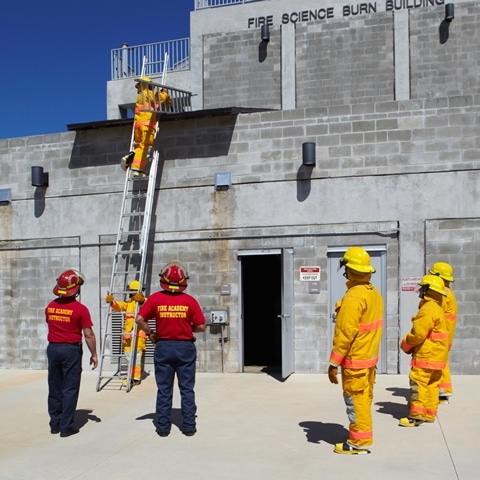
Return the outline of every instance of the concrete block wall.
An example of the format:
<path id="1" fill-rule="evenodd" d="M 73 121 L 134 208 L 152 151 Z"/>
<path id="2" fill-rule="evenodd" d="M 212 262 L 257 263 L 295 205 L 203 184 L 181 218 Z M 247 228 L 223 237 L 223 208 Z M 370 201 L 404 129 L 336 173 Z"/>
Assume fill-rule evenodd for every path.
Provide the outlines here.
<path id="1" fill-rule="evenodd" d="M 393 21 L 393 16 L 387 12 L 348 19 L 333 19 L 323 24 L 310 23 L 301 24 L 296 27 L 296 76 L 297 108 L 303 108 L 327 105 L 343 105 L 394 100 Z"/>
<path id="2" fill-rule="evenodd" d="M 0 338 L 0 355 L 2 368 L 25 369 L 46 369 L 47 326 L 45 322 L 45 310 L 47 299 L 53 298 L 53 289 L 56 277 L 67 268 L 79 268 L 80 255 L 78 250 L 79 238 L 45 238 L 41 239 L 20 240 L 0 243 L 0 264 L 1 292 L 3 300 L 0 305 L 0 322 L 3 334 Z"/>
<path id="3" fill-rule="evenodd" d="M 325 266 L 326 247 L 354 243 L 387 244 L 388 293 L 387 298 L 387 361 L 389 373 L 398 373 L 398 334 L 407 330 L 419 300 L 400 288 L 402 277 L 424 275 L 424 259 L 433 236 L 425 233 L 425 222 L 440 219 L 457 222 L 447 247 L 455 253 L 468 218 L 473 221 L 472 236 L 478 219 L 479 147 L 480 95 L 425 100 L 336 106 L 164 122 L 160 132 L 162 166 L 152 227 L 154 234 L 148 281 L 152 292 L 158 285 L 158 270 L 173 257 L 186 262 L 191 276 L 189 291 L 206 307 L 227 305 L 231 311 L 230 341 L 226 348 L 226 371 L 238 371 L 238 249 L 293 248 L 295 268 L 308 260 Z M 81 296 L 94 315 L 97 334 L 104 314 L 104 296 L 108 287 L 112 238 L 117 232 L 124 178 L 117 159 L 131 138 L 128 126 L 71 132 L 66 137 L 46 136 L 44 143 L 26 138 L 0 141 L 0 165 L 4 166 L 0 188 L 12 187 L 12 203 L 2 208 L 0 253 L 7 267 L 1 272 L 9 301 L 2 305 L 2 326 L 13 333 L 12 319 L 18 319 L 23 335 L 6 337 L 2 355 L 11 359 L 9 364 L 38 369 L 44 350 L 44 338 L 38 338 L 34 355 L 20 344 L 30 330 L 42 337 L 40 313 L 49 299 L 59 267 L 79 267 L 88 277 Z M 324 291 L 314 299 L 295 281 L 296 348 L 296 372 L 324 371 L 330 346 L 325 333 L 326 304 Z M 209 332 L 199 340 L 199 369 L 207 371 L 220 371 L 219 333 Z M 41 157 L 50 175 L 50 186 L 44 190 L 30 186 L 30 166 Z M 473 312 L 470 325 L 459 325 L 458 339 L 465 338 L 473 352 L 464 371 L 473 372 L 479 348 L 467 335 L 475 334 Z M 303 141 L 316 142 L 317 165 L 311 170 L 303 167 L 301 155 Z M 231 171 L 233 184 L 227 192 L 214 191 L 214 174 L 220 171 Z M 473 292 L 464 293 L 457 282 L 460 311 L 472 311 Z M 26 313 L 15 303 L 29 300 L 31 284 L 44 286 Z M 459 278 L 472 261 L 452 258 Z M 219 286 L 224 283 L 232 284 L 232 296 L 220 297 Z M 9 258 L 18 258 L 18 242 L 23 242 L 21 270 Z M 459 361 L 455 360 L 451 370 L 460 374 Z M 19 290 L 18 279 L 28 276 Z M 46 243 L 37 248 L 39 238 Z"/>
<path id="4" fill-rule="evenodd" d="M 229 106 L 252 107 L 281 108 L 281 88 L 280 35 L 278 30 L 271 33 L 271 39 L 269 43 L 261 41 L 259 30 L 205 35 L 203 45 L 203 67 L 204 71 L 203 84 L 203 104 L 205 109 Z"/>
<path id="5" fill-rule="evenodd" d="M 480 90 L 479 81 L 480 33 L 478 27 L 480 20 L 480 6 L 478 2 L 469 3 L 455 2 L 455 17 L 453 21 L 449 22 L 444 21 L 444 9 L 422 9 L 410 15 L 411 99 L 417 99 L 474 94 L 478 94 Z"/>
<path id="6" fill-rule="evenodd" d="M 465 374 L 478 374 L 480 363 L 480 325 L 478 320 L 480 313 L 480 296 L 479 292 L 480 264 L 480 220 L 476 218 L 427 220 L 425 224 L 427 251 L 426 249 L 426 269 L 430 268 L 432 264 L 438 261 L 445 261 L 453 266 L 455 282 L 450 284 L 456 296 L 459 309 L 456 333 L 450 354 L 450 367 L 453 372 Z"/>
<path id="7" fill-rule="evenodd" d="M 294 6 L 291 1 L 275 0 L 196 11 L 191 14 L 191 71 L 169 75 L 168 83 L 193 92 L 192 102 L 195 110 L 220 107 L 241 106 L 292 109 L 292 104 L 300 108 L 317 106 L 444 97 L 479 93 L 477 60 L 480 41 L 477 27 L 480 17 L 478 2 L 474 0 L 455 1 L 455 19 L 451 22 L 444 22 L 446 0 L 426 2 L 404 2 L 385 0 L 350 5 L 342 0 L 305 0 Z M 134 101 L 134 91 L 131 79 L 107 82 L 107 118 L 119 118 L 121 109 Z M 269 43 L 260 42 L 260 24 L 268 18 L 271 23 Z M 330 12 L 312 21 L 299 19 L 302 12 Z M 293 14 L 296 19 L 285 23 L 283 16 Z M 294 32 L 283 35 L 289 28 Z"/>

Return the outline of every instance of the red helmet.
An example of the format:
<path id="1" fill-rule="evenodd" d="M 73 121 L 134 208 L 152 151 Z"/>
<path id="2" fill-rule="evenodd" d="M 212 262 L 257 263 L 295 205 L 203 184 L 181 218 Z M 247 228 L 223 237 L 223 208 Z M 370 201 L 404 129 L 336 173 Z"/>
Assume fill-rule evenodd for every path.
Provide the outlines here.
<path id="1" fill-rule="evenodd" d="M 52 292 L 57 296 L 64 297 L 68 297 L 76 295 L 84 281 L 83 275 L 76 271 L 71 269 L 70 269 L 63 272 L 57 279 L 57 283 Z"/>
<path id="2" fill-rule="evenodd" d="M 175 292 L 180 292 L 184 291 L 187 286 L 188 273 L 185 268 L 180 262 L 176 261 L 172 261 L 165 266 L 159 274 L 160 278 L 160 284 L 163 289 L 168 291 Z"/>

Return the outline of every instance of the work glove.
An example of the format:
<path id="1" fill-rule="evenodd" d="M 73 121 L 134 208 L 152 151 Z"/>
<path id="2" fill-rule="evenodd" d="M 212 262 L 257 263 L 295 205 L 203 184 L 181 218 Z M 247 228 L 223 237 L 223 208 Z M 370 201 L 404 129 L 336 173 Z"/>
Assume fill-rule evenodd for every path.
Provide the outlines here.
<path id="1" fill-rule="evenodd" d="M 338 367 L 333 365 L 330 365 L 328 369 L 328 375 L 329 379 L 332 384 L 338 384 L 338 377 L 337 379 L 338 371 Z"/>
<path id="2" fill-rule="evenodd" d="M 141 304 L 143 304 L 145 300 L 145 298 L 144 296 L 140 291 L 132 296 L 132 300 Z"/>
<path id="3" fill-rule="evenodd" d="M 152 331 L 149 336 L 150 341 L 155 345 L 157 342 L 158 338 L 157 333 Z"/>
<path id="4" fill-rule="evenodd" d="M 107 291 L 106 300 L 105 298 L 106 303 L 111 304 L 114 302 L 114 296 L 112 295 L 108 292 Z"/>

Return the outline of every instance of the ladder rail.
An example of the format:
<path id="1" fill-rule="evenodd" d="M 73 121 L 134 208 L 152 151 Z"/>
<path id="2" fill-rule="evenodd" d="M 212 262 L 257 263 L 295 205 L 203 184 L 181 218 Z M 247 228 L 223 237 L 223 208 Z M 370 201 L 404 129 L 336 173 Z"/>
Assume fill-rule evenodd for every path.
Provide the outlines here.
<path id="1" fill-rule="evenodd" d="M 114 281 L 118 263 L 118 256 L 120 247 L 121 237 L 120 233 L 122 229 L 123 221 L 123 216 L 127 200 L 127 195 L 129 183 L 128 175 L 126 175 L 125 180 L 122 201 L 122 205 L 118 225 L 117 234 L 117 238 L 115 246 L 114 257 L 108 293 L 114 293 Z M 97 383 L 97 391 L 99 391 L 102 378 L 101 374 L 103 372 L 105 356 L 108 349 L 108 341 L 110 337 L 111 320 L 112 310 L 111 305 L 108 304 L 102 340 L 100 361 L 99 364 L 99 373 Z M 123 328 L 123 322 L 122 323 L 122 330 Z"/>
<path id="2" fill-rule="evenodd" d="M 122 200 L 122 204 L 117 233 L 112 270 L 109 287 L 109 292 L 113 294 L 127 293 L 126 285 L 128 277 L 135 273 L 139 278 L 140 283 L 144 285 L 144 275 L 146 260 L 146 254 L 150 221 L 145 219 L 151 216 L 156 170 L 156 161 L 152 161 L 148 181 L 147 194 L 129 193 L 135 189 L 134 183 L 138 181 L 142 182 L 145 179 L 137 180 L 133 175 L 131 169 L 127 170 Z M 102 341 L 101 356 L 99 364 L 99 372 L 97 384 L 97 392 L 102 388 L 102 380 L 106 379 L 109 381 L 114 378 L 119 378 L 123 380 L 121 368 L 122 359 L 125 359 L 128 365 L 126 377 L 126 391 L 130 391 L 132 376 L 132 367 L 135 361 L 136 351 L 135 344 L 131 345 L 130 352 L 117 354 L 113 353 L 112 313 L 113 309 L 108 305 Z M 106 358 L 118 358 L 117 369 L 113 375 L 104 375 Z M 121 250 L 127 242 L 123 241 L 125 237 L 138 237 L 138 250 Z M 140 256 L 141 260 L 140 267 L 133 272 L 130 268 L 129 258 L 134 254 Z M 126 229 L 125 221 L 128 220 L 128 226 L 131 227 L 132 218 L 141 222 L 140 228 L 134 230 Z M 125 261 L 127 265 L 123 271 L 118 271 L 119 260 L 120 256 L 126 256 Z M 136 325 L 134 321 L 133 330 L 130 334 L 137 342 L 137 330 Z M 124 317 L 123 317 L 120 336 L 122 341 L 124 332 Z M 119 291 L 117 287 L 119 277 L 123 286 Z M 136 305 L 135 316 L 138 310 L 138 305 Z M 145 207 L 141 205 L 145 198 Z"/>

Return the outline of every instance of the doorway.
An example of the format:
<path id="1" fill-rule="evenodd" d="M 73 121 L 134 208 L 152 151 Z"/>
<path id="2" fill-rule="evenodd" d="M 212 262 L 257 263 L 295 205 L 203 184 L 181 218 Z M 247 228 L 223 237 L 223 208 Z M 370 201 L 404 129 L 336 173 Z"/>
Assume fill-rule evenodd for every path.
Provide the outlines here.
<path id="1" fill-rule="evenodd" d="M 241 257 L 243 304 L 243 331 L 244 371 L 266 370 L 279 372 L 281 367 L 281 257 L 278 253 L 277 255 L 254 255 Z"/>
<path id="2" fill-rule="evenodd" d="M 245 252 L 239 253 L 241 329 L 240 333 L 241 345 L 241 366 L 243 372 L 257 372 L 261 371 L 286 378 L 294 371 L 294 340 L 293 295 L 293 249 L 276 249 L 259 252 Z"/>

